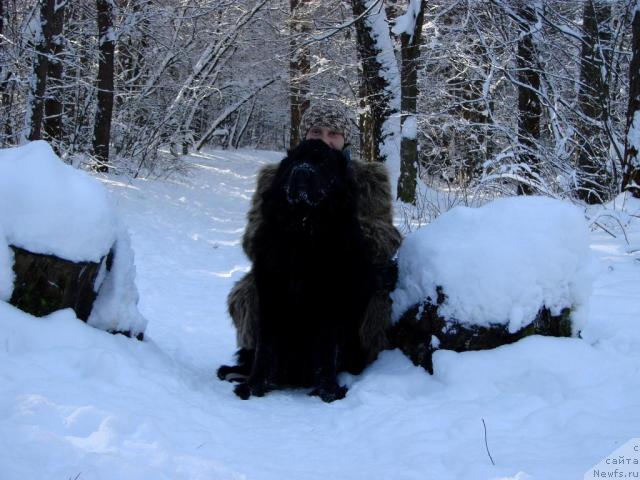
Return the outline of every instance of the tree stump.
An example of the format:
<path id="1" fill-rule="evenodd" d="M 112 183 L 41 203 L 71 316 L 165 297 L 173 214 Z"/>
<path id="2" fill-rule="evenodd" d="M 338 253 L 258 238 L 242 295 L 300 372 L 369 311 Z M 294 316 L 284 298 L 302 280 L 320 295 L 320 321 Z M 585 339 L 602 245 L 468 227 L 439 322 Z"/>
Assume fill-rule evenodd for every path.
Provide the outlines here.
<path id="1" fill-rule="evenodd" d="M 535 319 L 526 326 L 515 332 L 509 332 L 506 324 L 491 324 L 489 327 L 465 324 L 458 319 L 445 319 L 437 314 L 438 306 L 442 304 L 446 298 L 442 290 L 438 288 L 438 297 L 435 305 L 430 298 L 421 303 L 415 305 L 403 314 L 399 321 L 391 328 L 390 335 L 392 345 L 400 349 L 416 365 L 421 366 L 433 375 L 433 352 L 439 349 L 445 349 L 460 352 L 490 349 L 515 342 L 530 335 L 540 335 L 560 337 L 571 337 L 570 307 L 564 308 L 559 315 L 552 315 L 549 309 L 544 307 L 540 309 Z"/>
<path id="2" fill-rule="evenodd" d="M 47 315 L 59 309 L 72 308 L 78 318 L 86 322 L 90 314 L 96 295 L 94 287 L 101 263 L 89 262 L 74 262 L 62 259 L 52 255 L 39 254 L 11 245 L 14 255 L 14 264 L 13 269 L 16 276 L 14 284 L 14 290 L 9 303 L 26 312 L 36 316 L 42 316 Z M 108 256 L 108 263 L 112 259 Z"/>
<path id="3" fill-rule="evenodd" d="M 44 316 L 61 309 L 72 308 L 79 319 L 87 322 L 98 294 L 95 290 L 95 284 L 102 264 L 105 263 L 106 273 L 111 272 L 114 258 L 114 248 L 99 262 L 73 262 L 51 255 L 39 254 L 11 245 L 14 255 L 14 264 L 13 269 L 15 274 L 14 289 L 9 303 L 26 312 L 35 316 Z M 145 338 L 143 332 L 134 334 L 128 330 L 107 330 L 111 334 L 121 334 L 141 341 Z"/>

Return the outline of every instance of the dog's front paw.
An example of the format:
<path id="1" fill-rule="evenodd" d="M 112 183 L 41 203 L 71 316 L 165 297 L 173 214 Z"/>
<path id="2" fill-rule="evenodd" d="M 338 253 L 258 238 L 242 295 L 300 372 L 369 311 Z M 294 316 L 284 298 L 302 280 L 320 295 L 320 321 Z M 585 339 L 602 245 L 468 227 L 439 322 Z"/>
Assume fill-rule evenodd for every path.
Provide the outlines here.
<path id="1" fill-rule="evenodd" d="M 234 389 L 234 393 L 240 398 L 244 400 L 248 399 L 252 396 L 260 397 L 264 396 L 268 389 L 265 381 L 257 382 L 246 381 L 237 385 Z"/>
<path id="2" fill-rule="evenodd" d="M 243 367 L 239 366 L 233 366 L 221 365 L 217 371 L 217 375 L 220 380 L 232 382 L 240 382 L 246 380 L 248 375 L 244 371 Z"/>
<path id="3" fill-rule="evenodd" d="M 308 395 L 315 396 L 319 396 L 324 402 L 328 403 L 345 398 L 346 394 L 348 390 L 346 386 L 341 386 L 335 382 L 334 384 L 324 385 L 318 386 L 311 391 Z"/>

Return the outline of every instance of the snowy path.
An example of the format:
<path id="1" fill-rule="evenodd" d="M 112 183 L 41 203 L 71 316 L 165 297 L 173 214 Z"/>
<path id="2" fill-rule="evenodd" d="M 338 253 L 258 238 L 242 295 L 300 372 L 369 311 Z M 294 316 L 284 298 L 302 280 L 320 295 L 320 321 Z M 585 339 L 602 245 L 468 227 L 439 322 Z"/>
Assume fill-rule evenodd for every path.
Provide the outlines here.
<path id="1" fill-rule="evenodd" d="M 626 254 L 623 242 L 602 233 L 593 233 L 593 248 L 602 267 L 592 297 L 590 322 L 581 339 L 532 338 L 497 350 L 460 354 L 442 351 L 435 355 L 436 374 L 431 378 L 396 351 L 387 352 L 360 377 L 346 379 L 351 385 L 347 399 L 327 405 L 300 392 L 276 392 L 243 403 L 232 394 L 232 386 L 214 379 L 215 367 L 229 361 L 235 345 L 234 333 L 226 313 L 225 297 L 232 284 L 249 266 L 239 244 L 258 165 L 280 158 L 278 154 L 214 151 L 190 159 L 195 164 L 189 176 L 167 181 L 104 179 L 131 231 L 136 260 L 142 313 L 149 319 L 148 342 L 137 342 L 89 328 L 65 311 L 37 320 L 0 301 L 0 480 L 49 479 L 257 479 L 498 479 L 581 479 L 587 469 L 630 438 L 640 436 L 640 264 L 637 254 Z M 485 449 L 482 419 L 486 421 L 490 451 L 497 466 L 492 466 Z M 640 245 L 640 225 L 628 233 L 632 244 Z"/>

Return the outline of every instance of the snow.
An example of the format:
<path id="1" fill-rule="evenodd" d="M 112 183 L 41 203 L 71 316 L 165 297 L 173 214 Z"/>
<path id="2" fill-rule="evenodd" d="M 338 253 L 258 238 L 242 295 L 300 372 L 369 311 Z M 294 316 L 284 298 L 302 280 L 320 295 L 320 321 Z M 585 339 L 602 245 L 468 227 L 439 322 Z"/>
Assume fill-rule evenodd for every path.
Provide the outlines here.
<path id="1" fill-rule="evenodd" d="M 409 4 L 405 13 L 397 18 L 392 31 L 395 35 L 399 35 L 403 34 L 410 35 L 412 41 L 415 30 L 415 23 L 420 11 L 422 0 L 410 0 Z"/>
<path id="2" fill-rule="evenodd" d="M 13 253 L 6 242 L 4 234 L 2 230 L 2 226 L 0 223 L 0 301 L 8 301 L 10 298 L 13 291 L 14 275 L 12 268 L 13 262 Z"/>
<path id="3" fill-rule="evenodd" d="M 252 479 L 256 480 L 385 479 L 404 480 L 443 479 L 517 479 L 564 480 L 578 477 L 639 432 L 640 334 L 636 326 L 640 303 L 640 264 L 621 234 L 616 238 L 597 228 L 588 237 L 599 266 L 581 339 L 535 337 L 490 351 L 458 353 L 440 350 L 434 354 L 435 376 L 429 376 L 397 351 L 386 352 L 360 376 L 341 378 L 351 386 L 346 398 L 328 405 L 299 391 L 281 391 L 243 402 L 232 393 L 233 386 L 215 379 L 215 367 L 230 362 L 236 337 L 225 310 L 225 298 L 232 285 L 249 267 L 239 244 L 258 168 L 282 157 L 279 153 L 207 151 L 185 159 L 192 173 L 168 180 L 126 179 L 108 175 L 99 177 L 114 197 L 130 234 L 135 255 L 141 314 L 151 320 L 143 342 L 108 334 L 82 323 L 68 310 L 37 319 L 0 301 L 0 460 L 2 480 L 34 478 L 134 480 Z M 630 220 L 625 229 L 630 244 L 640 244 L 640 224 L 635 203 L 624 204 Z M 492 465 L 485 448 L 483 419 L 487 427 L 487 443 L 496 465 Z"/>
<path id="4" fill-rule="evenodd" d="M 42 24 L 40 20 L 40 9 L 34 9 L 34 11 L 27 22 L 24 23 L 22 30 L 22 34 L 24 35 L 25 41 L 29 41 L 34 44 L 41 42 L 44 38 L 42 28 Z"/>
<path id="5" fill-rule="evenodd" d="M 113 263 L 110 271 L 106 273 L 106 257 L 103 262 L 99 275 L 96 281 L 95 289 L 98 293 L 88 323 L 95 327 L 106 331 L 117 332 L 129 332 L 134 336 L 145 331 L 148 322 L 140 313 L 137 306 L 139 299 L 138 291 L 135 282 L 136 272 L 134 260 L 134 253 L 131 247 L 129 233 L 122 224 L 119 229 L 114 249 Z"/>
<path id="6" fill-rule="evenodd" d="M 417 139 L 417 123 L 415 115 L 407 115 L 404 119 L 402 126 L 402 137 L 409 139 Z"/>
<path id="7" fill-rule="evenodd" d="M 35 141 L 19 147 L 0 149 L 0 227 L 4 232 L 4 240 L 10 244 L 36 253 L 53 255 L 72 261 L 99 261 L 107 253 L 115 241 L 116 217 L 107 192 L 99 182 L 84 172 L 73 168 L 58 158 L 45 141 Z"/>
<path id="8" fill-rule="evenodd" d="M 479 208 L 457 207 L 443 214 L 430 224 L 409 235 L 404 241 L 398 253 L 399 279 L 396 290 L 392 294 L 394 319 L 398 319 L 406 310 L 428 298 L 437 299 L 436 287 L 441 286 L 447 298 L 437 311 L 445 319 L 454 319 L 464 324 L 486 326 L 493 324 L 506 324 L 512 333 L 531 323 L 540 309 L 545 306 L 557 316 L 565 306 L 574 308 L 573 319 L 579 323 L 584 313 L 579 310 L 588 303 L 593 272 L 586 222 L 582 211 L 568 203 L 544 197 L 514 197 L 495 200 Z"/>

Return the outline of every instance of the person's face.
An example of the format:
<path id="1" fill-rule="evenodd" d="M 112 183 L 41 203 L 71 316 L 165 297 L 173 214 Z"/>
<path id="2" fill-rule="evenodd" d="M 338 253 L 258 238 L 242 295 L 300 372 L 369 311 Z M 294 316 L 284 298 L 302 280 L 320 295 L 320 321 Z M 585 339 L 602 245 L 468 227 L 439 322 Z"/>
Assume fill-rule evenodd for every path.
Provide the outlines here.
<path id="1" fill-rule="evenodd" d="M 305 139 L 319 139 L 325 142 L 329 146 L 334 149 L 340 151 L 344 148 L 345 143 L 345 139 L 343 134 L 335 131 L 329 128 L 325 127 L 312 126 L 308 131 L 306 135 Z"/>

